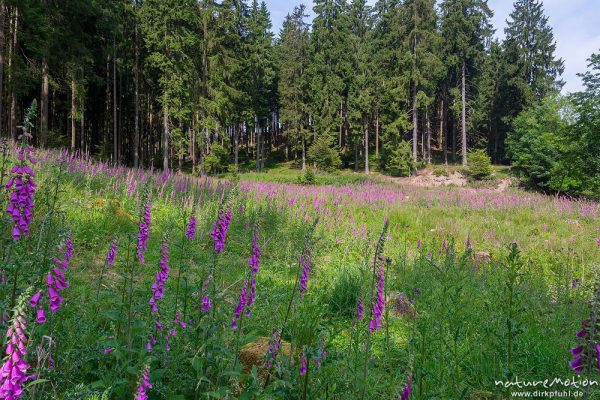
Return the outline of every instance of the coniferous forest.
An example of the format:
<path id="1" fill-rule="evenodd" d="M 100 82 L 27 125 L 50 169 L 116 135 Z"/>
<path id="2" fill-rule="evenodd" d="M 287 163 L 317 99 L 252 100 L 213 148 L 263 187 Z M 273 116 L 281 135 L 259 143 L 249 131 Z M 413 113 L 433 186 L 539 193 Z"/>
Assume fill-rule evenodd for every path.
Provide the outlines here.
<path id="1" fill-rule="evenodd" d="M 293 160 L 304 169 L 307 164 L 325 170 L 348 168 L 360 171 L 381 170 L 397 175 L 416 166 L 434 162 L 466 164 L 470 149 L 485 149 L 494 164 L 521 160 L 519 149 L 511 150 L 510 144 L 526 140 L 514 121 L 522 111 L 543 106 L 561 110 L 567 105 L 555 105 L 562 83 L 563 61 L 555 55 L 555 40 L 540 0 L 516 0 L 501 42 L 493 38 L 492 11 L 484 0 L 381 0 L 371 7 L 366 1 L 316 0 L 311 25 L 304 5 L 290 9 L 280 32 L 273 32 L 268 9 L 264 2 L 236 0 L 62 1 L 4 0 L 0 15 L 1 90 L 0 125 L 5 136 L 16 138 L 19 124 L 34 98 L 40 107 L 34 124 L 36 144 L 78 150 L 117 164 L 212 173 L 241 168 L 262 170 L 265 162 Z M 592 186 L 582 181 L 598 168 L 583 165 L 558 173 L 576 157 L 584 165 L 588 156 L 560 148 L 559 154 L 547 154 L 557 175 L 552 183 L 526 166 L 520 169 L 535 183 L 558 190 L 584 192 Z M 594 107 L 585 99 L 597 94 L 597 87 L 590 83 L 589 90 L 568 100 L 579 108 Z M 570 139 L 582 140 L 589 127 L 573 126 Z M 592 63 L 597 79 L 598 57 Z M 539 168 L 548 169 L 542 159 Z M 512 147 L 532 146 L 529 142 Z"/>
<path id="2" fill-rule="evenodd" d="M 585 26 L 585 38 L 551 23 L 548 14 L 588 25 L 597 0 L 580 0 L 573 15 L 572 2 L 549 3 L 547 13 L 541 0 L 515 0 L 499 36 L 488 0 L 313 0 L 310 8 L 290 3 L 283 19 L 277 1 L 237 0 L 0 0 L 0 400 L 231 400 L 347 400 L 505 400 L 516 398 L 600 398 L 600 49 L 588 55 L 577 91 L 565 93 L 575 75 L 564 43 L 598 44 L 596 26 Z"/>

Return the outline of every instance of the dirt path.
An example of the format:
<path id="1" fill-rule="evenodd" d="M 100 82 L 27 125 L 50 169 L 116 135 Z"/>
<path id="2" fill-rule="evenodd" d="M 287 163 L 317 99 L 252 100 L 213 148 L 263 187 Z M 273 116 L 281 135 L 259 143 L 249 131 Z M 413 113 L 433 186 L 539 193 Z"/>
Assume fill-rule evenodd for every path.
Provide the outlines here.
<path id="1" fill-rule="evenodd" d="M 416 176 L 404 177 L 399 177 L 381 176 L 386 180 L 404 186 L 415 186 L 425 188 L 430 188 L 450 186 L 461 187 L 467 187 L 468 183 L 466 177 L 457 172 L 450 173 L 449 175 L 434 175 L 430 169 L 424 169 L 418 171 Z M 489 188 L 499 192 L 505 192 L 511 185 L 514 179 L 510 178 L 504 178 L 493 182 L 495 183 Z"/>

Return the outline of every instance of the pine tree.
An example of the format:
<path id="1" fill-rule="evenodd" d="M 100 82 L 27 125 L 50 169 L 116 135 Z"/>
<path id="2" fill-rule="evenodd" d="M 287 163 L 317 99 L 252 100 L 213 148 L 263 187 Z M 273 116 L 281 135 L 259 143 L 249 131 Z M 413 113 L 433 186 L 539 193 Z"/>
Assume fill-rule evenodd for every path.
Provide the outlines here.
<path id="1" fill-rule="evenodd" d="M 460 97 L 461 148 L 462 162 L 465 166 L 467 162 L 467 96 L 469 91 L 466 84 L 475 79 L 478 72 L 476 66 L 484 60 L 485 52 L 490 43 L 492 30 L 489 20 L 492 15 L 486 0 L 444 0 L 441 5 L 442 15 L 441 33 L 446 45 L 445 52 L 446 62 L 449 68 L 449 79 L 456 88 L 460 88 L 458 93 L 454 91 L 454 97 Z"/>
<path id="2" fill-rule="evenodd" d="M 307 77 L 309 42 L 309 28 L 305 20 L 305 7 L 302 5 L 294 8 L 294 11 L 285 18 L 280 36 L 279 63 L 279 79 L 278 92 L 279 96 L 281 120 L 286 130 L 288 141 L 292 140 L 300 143 L 302 155 L 302 169 L 306 170 L 306 127 L 308 118 Z"/>

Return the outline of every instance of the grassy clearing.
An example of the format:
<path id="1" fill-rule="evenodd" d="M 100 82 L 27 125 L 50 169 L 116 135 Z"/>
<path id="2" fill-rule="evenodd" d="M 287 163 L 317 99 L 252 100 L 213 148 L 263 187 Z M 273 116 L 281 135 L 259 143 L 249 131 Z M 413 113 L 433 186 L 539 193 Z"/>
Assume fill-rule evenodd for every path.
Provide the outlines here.
<path id="1" fill-rule="evenodd" d="M 40 278 L 51 266 L 52 257 L 60 252 L 68 231 L 73 235 L 75 254 L 68 273 L 70 287 L 64 290 L 64 306 L 43 325 L 31 324 L 30 343 L 41 344 L 45 335 L 54 339 L 50 351 L 55 364 L 32 363 L 32 369 L 50 382 L 35 385 L 42 398 L 84 399 L 107 390 L 111 399 L 132 398 L 142 371 L 148 367 L 153 385 L 149 398 L 304 398 L 387 398 L 397 398 L 413 373 L 412 399 L 507 398 L 510 391 L 496 387 L 494 380 L 570 378 L 569 349 L 579 344 L 574 336 L 590 311 L 586 306 L 597 275 L 597 205 L 590 203 L 551 198 L 510 188 L 505 192 L 468 188 L 415 188 L 371 181 L 356 185 L 345 180 L 354 174 L 327 175 L 337 184 L 316 186 L 276 183 L 277 178 L 292 181 L 298 172 L 283 167 L 268 170 L 269 181 L 254 173 L 241 175 L 238 188 L 226 181 L 175 175 L 154 175 L 75 160 L 62 160 L 50 152 L 39 167 L 37 202 L 31 237 L 15 245 L 5 236 L 3 250 L 8 283 L 19 267 L 18 293 L 28 286 L 44 288 Z M 293 356 L 279 358 L 266 385 L 259 366 L 244 370 L 237 358 L 241 347 L 284 327 L 283 340 L 291 343 Z M 260 234 L 261 264 L 256 279 L 256 300 L 250 317 L 243 317 L 237 330 L 230 327 L 248 268 L 254 226 Z M 374 277 L 375 244 L 387 217 L 384 249 L 379 255 L 392 260 L 384 265 L 386 307 L 381 330 L 368 332 L 377 273 Z M 159 308 L 163 331 L 157 329 L 148 304 L 163 244 L 169 242 L 171 270 Z M 145 198 L 152 204 L 150 237 L 144 266 L 135 259 L 140 210 Z M 211 234 L 218 212 L 229 203 L 233 214 L 223 254 L 214 255 Z M 313 264 L 304 297 L 293 291 L 308 237 L 315 238 L 309 254 Z M 116 261 L 99 282 L 107 250 L 115 237 L 120 242 Z M 192 209 L 198 219 L 197 236 L 192 242 L 183 236 Z M 201 299 L 215 282 L 212 312 L 201 312 Z M 54 216 L 45 231 L 41 228 L 50 211 L 55 187 L 59 189 Z M 2 285 L 3 308 L 10 308 L 11 285 Z M 308 374 L 299 374 L 302 355 L 307 357 Z M 158 339 L 151 354 L 145 349 L 151 335 Z M 363 300 L 364 316 L 357 322 L 358 299 Z M 173 324 L 177 311 L 186 328 Z M 175 327 L 178 332 L 167 341 L 165 333 Z M 311 226 L 317 217 L 319 221 L 313 233 Z M 177 301 L 177 276 L 181 276 Z M 40 241 L 46 250 L 37 251 Z"/>

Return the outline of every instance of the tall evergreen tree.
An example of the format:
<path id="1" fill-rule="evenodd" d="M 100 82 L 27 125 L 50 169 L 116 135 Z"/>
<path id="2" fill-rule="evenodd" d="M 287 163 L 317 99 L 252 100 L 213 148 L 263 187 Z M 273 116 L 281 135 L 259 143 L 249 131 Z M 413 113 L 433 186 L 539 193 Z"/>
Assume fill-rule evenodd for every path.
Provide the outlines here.
<path id="1" fill-rule="evenodd" d="M 485 51 L 490 42 L 493 31 L 489 21 L 492 13 L 487 4 L 487 0 L 444 0 L 441 5 L 442 15 L 441 33 L 445 40 L 445 57 L 450 73 L 449 79 L 458 91 L 454 91 L 454 97 L 460 97 L 461 151 L 463 166 L 467 163 L 467 97 L 469 90 L 466 85 L 474 79 L 478 72 L 477 65 L 481 63 L 486 55 Z"/>
<path id="2" fill-rule="evenodd" d="M 294 8 L 294 11 L 285 18 L 280 36 L 279 61 L 279 81 L 278 90 L 280 106 L 281 121 L 286 129 L 288 141 L 300 142 L 302 157 L 302 169 L 306 169 L 306 127 L 308 118 L 307 77 L 309 42 L 309 27 L 305 20 L 305 7 L 302 5 Z M 286 156 L 290 145 L 286 144 Z"/>

